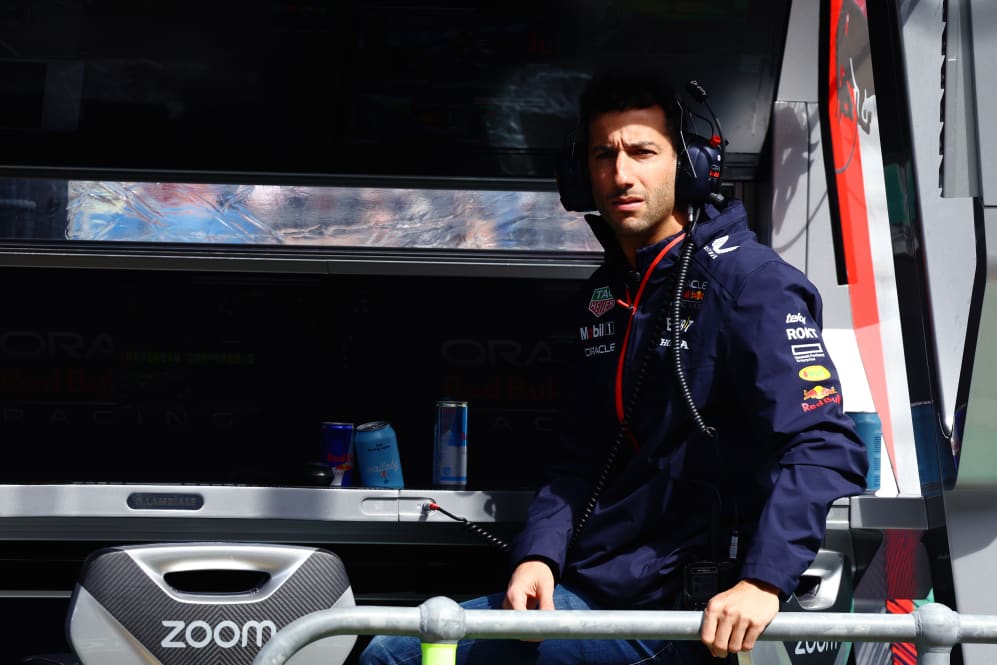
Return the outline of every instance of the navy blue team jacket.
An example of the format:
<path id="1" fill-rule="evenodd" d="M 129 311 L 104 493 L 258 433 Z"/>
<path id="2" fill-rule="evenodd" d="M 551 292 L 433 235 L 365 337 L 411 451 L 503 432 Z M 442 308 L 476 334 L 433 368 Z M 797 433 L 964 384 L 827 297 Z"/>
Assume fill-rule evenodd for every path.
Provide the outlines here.
<path id="1" fill-rule="evenodd" d="M 705 426 L 715 429 L 716 437 L 703 436 L 684 400 L 674 366 L 672 320 L 658 316 L 671 298 L 669 275 L 678 258 L 683 234 L 637 251 L 638 271 L 610 258 L 588 280 L 574 308 L 578 318 L 558 453 L 530 506 L 526 524 L 511 546 L 513 564 L 533 556 L 552 563 L 560 581 L 605 607 L 644 608 L 672 607 L 681 587 L 681 566 L 692 559 L 727 556 L 732 532 L 737 528 L 740 575 L 772 584 L 788 597 L 823 541 L 828 511 L 833 500 L 863 491 L 868 461 L 866 450 L 842 406 L 841 384 L 821 334 L 821 298 L 807 278 L 757 239 L 747 225 L 743 204 L 733 200 L 721 213 L 710 207 L 693 232 L 696 247 L 681 297 L 678 344 L 685 385 Z M 607 458 L 624 416 L 629 424 L 613 465 L 607 469 Z M 585 509 L 603 472 L 606 477 L 593 511 Z M 568 548 L 576 525 L 589 512 L 573 546 Z"/>

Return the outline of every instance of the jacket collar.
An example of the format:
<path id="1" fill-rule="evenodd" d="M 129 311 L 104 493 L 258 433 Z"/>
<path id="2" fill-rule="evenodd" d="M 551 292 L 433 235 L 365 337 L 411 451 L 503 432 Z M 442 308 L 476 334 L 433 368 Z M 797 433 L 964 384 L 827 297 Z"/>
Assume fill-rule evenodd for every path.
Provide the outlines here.
<path id="1" fill-rule="evenodd" d="M 722 235 L 729 234 L 747 227 L 746 213 L 741 201 L 734 199 L 721 211 L 709 205 L 705 207 L 693 233 L 693 239 L 700 248 Z M 602 217 L 595 214 L 586 214 L 585 219 L 595 236 L 604 249 L 606 265 L 629 269 L 629 265 L 615 235 Z M 643 271 L 657 255 L 660 250 L 678 234 L 675 234 L 656 243 L 638 249 L 636 253 L 637 269 Z"/>

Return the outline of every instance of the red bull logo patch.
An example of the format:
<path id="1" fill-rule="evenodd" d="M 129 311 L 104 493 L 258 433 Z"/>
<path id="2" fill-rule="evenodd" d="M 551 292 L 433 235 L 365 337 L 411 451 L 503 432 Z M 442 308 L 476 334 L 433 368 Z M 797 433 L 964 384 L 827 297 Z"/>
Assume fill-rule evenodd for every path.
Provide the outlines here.
<path id="1" fill-rule="evenodd" d="M 595 317 L 600 317 L 612 309 L 615 305 L 615 301 L 608 286 L 595 288 L 588 304 L 588 309 Z"/>
<path id="2" fill-rule="evenodd" d="M 831 395 L 821 399 L 814 403 L 809 403 L 805 402 L 801 403 L 801 407 L 804 412 L 809 412 L 832 403 L 837 404 L 841 403 L 841 395 Z"/>
<path id="3" fill-rule="evenodd" d="M 682 297 L 683 301 L 690 302 L 700 302 L 704 299 L 705 295 L 705 291 L 698 289 L 687 289 L 683 291 Z"/>
<path id="4" fill-rule="evenodd" d="M 818 399 L 816 400 L 822 399 L 827 396 L 837 394 L 837 389 L 833 387 L 829 388 L 821 385 L 817 385 L 810 389 L 803 391 L 803 400 Z"/>
<path id="5" fill-rule="evenodd" d="M 818 385 L 808 390 L 803 391 L 803 398 L 805 401 L 801 403 L 801 408 L 805 413 L 830 404 L 841 404 L 841 396 L 835 387 L 828 388 L 822 385 Z M 817 400 L 812 403 L 805 400 Z"/>

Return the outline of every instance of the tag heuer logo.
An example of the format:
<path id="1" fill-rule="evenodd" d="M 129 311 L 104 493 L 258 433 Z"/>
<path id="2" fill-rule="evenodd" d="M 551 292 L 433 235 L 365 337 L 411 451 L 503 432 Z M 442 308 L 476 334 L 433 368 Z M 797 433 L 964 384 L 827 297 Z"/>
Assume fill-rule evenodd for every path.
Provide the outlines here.
<path id="1" fill-rule="evenodd" d="M 587 309 L 596 317 L 600 317 L 612 309 L 616 304 L 609 287 L 599 287 L 594 290 Z"/>

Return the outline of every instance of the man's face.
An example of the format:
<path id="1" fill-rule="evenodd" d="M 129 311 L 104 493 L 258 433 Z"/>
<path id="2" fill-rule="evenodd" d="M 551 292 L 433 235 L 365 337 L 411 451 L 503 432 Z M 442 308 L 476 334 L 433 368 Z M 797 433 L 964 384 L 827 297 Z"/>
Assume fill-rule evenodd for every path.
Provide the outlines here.
<path id="1" fill-rule="evenodd" d="M 682 225 L 674 216 L 677 154 L 666 132 L 666 118 L 659 105 L 647 108 L 604 113 L 594 116 L 589 124 L 588 161 L 594 199 L 598 210 L 614 231 L 626 249 L 633 249 L 656 242 L 681 230 Z"/>

